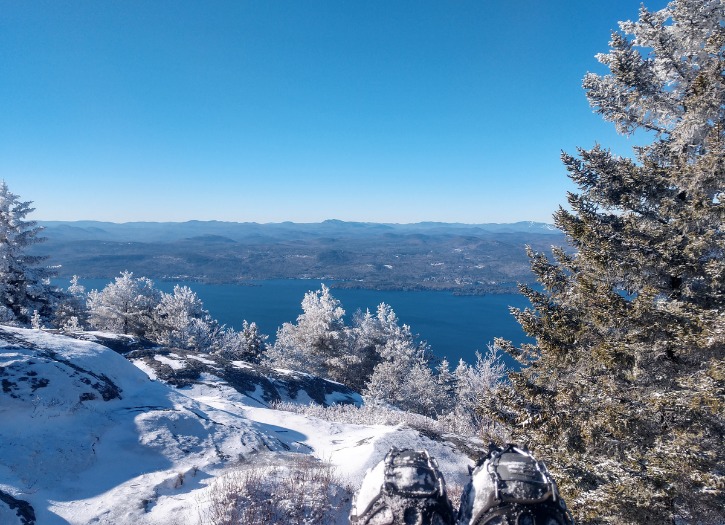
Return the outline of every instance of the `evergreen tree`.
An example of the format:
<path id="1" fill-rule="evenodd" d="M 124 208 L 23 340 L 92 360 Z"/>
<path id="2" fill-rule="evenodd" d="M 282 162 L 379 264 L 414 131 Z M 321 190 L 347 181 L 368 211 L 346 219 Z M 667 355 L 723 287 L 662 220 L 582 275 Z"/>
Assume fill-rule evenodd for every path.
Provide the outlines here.
<path id="1" fill-rule="evenodd" d="M 221 329 L 217 321 L 212 318 L 195 292 L 187 286 L 174 285 L 173 293 L 160 293 L 160 300 L 155 306 L 153 312 L 153 319 L 147 337 L 162 345 L 167 346 L 209 352 L 217 338 Z"/>
<path id="2" fill-rule="evenodd" d="M 215 352 L 230 360 L 241 360 L 255 363 L 259 363 L 266 348 L 268 336 L 260 332 L 256 323 L 244 320 L 242 330 L 238 332 L 230 328 L 226 328 L 220 332 L 215 343 Z"/>
<path id="3" fill-rule="evenodd" d="M 366 402 L 390 406 L 435 418 L 441 411 L 441 401 L 445 405 L 445 388 L 439 384 L 430 366 L 426 345 L 416 345 L 412 339 L 392 339 L 387 342 L 383 350 L 386 357 L 375 367 L 364 392 Z"/>
<path id="4" fill-rule="evenodd" d="M 332 296 L 328 287 L 323 284 L 320 290 L 306 293 L 302 302 L 303 313 L 298 317 L 296 324 L 286 323 L 278 330 L 275 343 L 267 352 L 267 358 L 273 366 L 303 371 L 338 381 L 344 379 L 345 371 L 345 357 L 347 353 L 347 334 L 343 317 L 345 313 L 338 300 Z"/>
<path id="5" fill-rule="evenodd" d="M 450 410 L 449 398 L 446 394 L 448 386 L 435 375 L 431 366 L 432 356 L 429 346 L 424 342 L 417 342 L 408 325 L 399 325 L 397 317 L 391 307 L 383 303 L 378 308 L 376 317 L 377 335 L 375 339 L 377 343 L 376 349 L 380 361 L 374 368 L 365 386 L 364 393 L 367 401 L 374 404 L 389 405 L 400 409 L 434 417 Z"/>
<path id="6" fill-rule="evenodd" d="M 82 330 L 86 324 L 87 318 L 86 300 L 87 298 L 85 287 L 78 282 L 78 276 L 74 275 L 70 281 L 70 285 L 64 293 L 62 298 L 56 306 L 53 317 L 55 325 L 65 331 L 72 332 Z"/>
<path id="7" fill-rule="evenodd" d="M 48 279 L 53 275 L 50 269 L 41 265 L 45 257 L 29 255 L 27 251 L 30 246 L 46 240 L 38 235 L 43 230 L 33 221 L 26 220 L 27 215 L 34 211 L 30 202 L 19 201 L 19 196 L 10 192 L 4 179 L 0 184 L 0 322 L 24 325 L 29 325 L 35 309 L 40 319 L 49 319 L 52 313 L 53 304 L 58 294 L 48 283 Z"/>
<path id="8" fill-rule="evenodd" d="M 635 148 L 635 159 L 621 158 L 598 146 L 562 158 L 579 193 L 569 195 L 570 211 L 561 208 L 554 216 L 556 224 L 567 236 L 574 250 L 554 249 L 554 261 L 530 252 L 532 267 L 543 289 L 523 288 L 533 307 L 513 313 L 537 343 L 515 348 L 506 341 L 496 341 L 526 366 L 519 372 L 510 374 L 512 389 L 499 405 L 482 407 L 512 425 L 518 438 L 530 442 L 547 461 L 579 520 L 585 523 L 725 523 L 725 464 L 723 450 L 725 395 L 725 229 L 725 159 L 723 152 L 725 125 L 725 3 L 721 0 L 676 0 L 657 13 L 641 8 L 639 21 L 621 23 L 610 44 L 611 50 L 597 58 L 611 70 L 605 77 L 588 73 L 583 82 L 592 107 L 622 133 L 654 133 L 651 145 Z"/>
<path id="9" fill-rule="evenodd" d="M 470 365 L 461 360 L 452 374 L 452 405 L 450 413 L 446 417 L 450 426 L 459 432 L 471 435 L 477 434 L 496 441 L 506 440 L 508 435 L 500 431 L 500 426 L 494 426 L 489 418 L 484 416 L 480 410 L 480 406 L 486 406 L 498 396 L 502 381 L 505 377 L 505 367 L 497 348 L 493 344 L 485 355 L 476 352 L 476 361 L 474 365 Z"/>
<path id="10" fill-rule="evenodd" d="M 364 390 L 373 373 L 374 368 L 383 360 L 386 344 L 393 339 L 412 339 L 409 328 L 404 325 L 400 326 L 396 315 L 391 306 L 384 303 L 379 303 L 374 316 L 368 309 L 363 314 L 360 310 L 354 315 L 350 335 L 351 353 L 356 357 L 356 364 L 349 374 L 348 385 L 359 391 Z"/>
<path id="11" fill-rule="evenodd" d="M 133 278 L 133 273 L 125 271 L 101 291 L 93 290 L 88 294 L 88 306 L 89 324 L 97 329 L 126 334 L 145 336 L 152 330 L 154 323 L 154 311 L 160 300 L 160 294 L 154 287 L 153 282 L 145 277 Z"/>

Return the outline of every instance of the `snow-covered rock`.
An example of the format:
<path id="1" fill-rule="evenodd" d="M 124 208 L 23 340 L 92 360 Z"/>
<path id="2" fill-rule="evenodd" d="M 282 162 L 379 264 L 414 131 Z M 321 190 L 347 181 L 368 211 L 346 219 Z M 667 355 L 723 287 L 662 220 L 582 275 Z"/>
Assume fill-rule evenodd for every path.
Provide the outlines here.
<path id="1" fill-rule="evenodd" d="M 160 382 L 154 381 L 119 354 L 97 344 L 36 331 L 2 327 L 0 331 L 0 380 L 3 391 L 0 399 L 1 437 L 0 462 L 0 490 L 18 500 L 31 504 L 38 523 L 87 523 L 93 516 L 122 513 L 128 523 L 143 515 L 146 506 L 156 498 L 155 487 L 168 479 L 233 460 L 241 460 L 261 448 L 280 448 L 260 435 L 248 418 L 204 405 Z M 78 501 L 94 501 L 89 515 L 79 514 Z"/>
<path id="2" fill-rule="evenodd" d="M 232 470 L 268 463 L 270 455 L 281 461 L 295 453 L 329 462 L 352 487 L 359 488 L 366 471 L 382 459 L 391 446 L 426 449 L 436 457 L 449 484 L 464 484 L 470 459 L 449 442 L 431 440 L 408 428 L 334 423 L 270 408 L 269 400 L 287 400 L 332 402 L 342 389 L 324 386 L 311 392 L 302 384 L 317 384 L 320 378 L 279 370 L 266 382 L 257 380 L 260 370 L 241 362 L 232 367 L 244 376 L 247 388 L 218 371 L 215 358 L 195 359 L 190 355 L 168 351 L 162 358 L 203 365 L 191 379 L 178 388 L 162 381 L 157 372 L 165 367 L 183 375 L 186 366 L 177 370 L 150 354 L 134 358 L 135 365 L 119 353 L 95 343 L 34 330 L 0 327 L 0 522 L 44 525 L 100 523 L 123 525 L 202 523 L 211 490 L 216 490 L 214 480 Z M 346 523 L 346 509 L 341 509 L 339 523 Z"/>
<path id="3" fill-rule="evenodd" d="M 190 350 L 158 348 L 128 352 L 125 356 L 152 377 L 181 388 L 202 385 L 209 387 L 228 385 L 252 400 L 256 400 L 260 406 L 269 406 L 274 403 L 283 401 L 306 405 L 312 403 L 328 406 L 335 404 L 353 404 L 359 406 L 364 402 L 359 393 L 342 384 L 302 372 L 280 369 L 274 369 L 257 364 L 240 361 L 231 361 L 219 355 L 203 354 Z"/>

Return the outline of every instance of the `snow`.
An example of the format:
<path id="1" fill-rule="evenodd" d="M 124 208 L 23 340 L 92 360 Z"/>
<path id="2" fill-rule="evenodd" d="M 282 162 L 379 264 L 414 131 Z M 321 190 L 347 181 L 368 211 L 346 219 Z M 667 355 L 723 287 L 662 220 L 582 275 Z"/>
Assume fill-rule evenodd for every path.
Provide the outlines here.
<path id="1" fill-rule="evenodd" d="M 436 458 L 449 485 L 466 483 L 470 460 L 447 442 L 434 441 L 402 426 L 340 424 L 270 408 L 262 401 L 262 388 L 244 395 L 211 374 L 204 374 L 199 383 L 178 390 L 156 379 L 152 369 L 141 361 L 131 362 L 117 353 L 95 343 L 39 331 L 0 327 L 0 378 L 4 387 L 0 399 L 0 491 L 32 504 L 38 525 L 104 523 L 123 525 L 198 523 L 215 479 L 242 464 L 251 465 L 269 461 L 269 454 L 283 458 L 290 453 L 304 454 L 332 464 L 339 475 L 357 489 L 367 471 L 379 463 L 391 447 L 426 449 Z M 13 511 L 0 501 L 0 524 L 21 523 Z M 157 355 L 156 360 L 177 367 L 181 361 Z M 339 523 L 347 523 L 346 513 L 341 511 Z"/>
<path id="2" fill-rule="evenodd" d="M 384 482 L 384 474 L 385 466 L 383 461 L 381 461 L 367 473 L 355 498 L 355 504 L 359 515 L 364 512 L 379 494 Z"/>
<path id="3" fill-rule="evenodd" d="M 312 375 L 307 373 L 283 368 L 274 368 L 274 372 L 275 371 L 283 375 L 296 375 L 309 377 L 313 377 Z"/>
<path id="4" fill-rule="evenodd" d="M 183 369 L 186 367 L 186 363 L 184 360 L 180 360 L 178 355 L 173 354 L 169 354 L 169 356 L 176 357 L 178 359 L 172 359 L 166 356 L 159 355 L 155 355 L 154 358 L 156 360 L 171 367 L 172 369 L 177 370 Z"/>
<path id="5" fill-rule="evenodd" d="M 148 365 L 142 360 L 133 360 L 132 363 L 141 370 L 146 373 L 150 380 L 157 380 L 157 375 L 154 369 Z"/>
<path id="6" fill-rule="evenodd" d="M 133 342 L 135 340 L 134 336 L 122 334 L 117 334 L 109 332 L 92 330 L 85 330 L 78 333 L 83 335 L 84 339 L 92 340 L 102 338 L 108 339 L 111 338 L 119 340 L 124 340 L 129 342 Z"/>
<path id="7" fill-rule="evenodd" d="M 428 493 L 424 488 L 435 484 L 435 480 L 431 474 L 432 473 L 426 471 L 420 472 L 415 467 L 407 466 L 401 466 L 395 471 L 394 476 L 396 486 L 401 487 L 405 487 L 412 492 L 419 493 Z"/>
<path id="8" fill-rule="evenodd" d="M 190 358 L 206 364 L 212 365 L 216 365 L 216 362 L 212 360 L 208 359 L 198 356 L 191 356 Z"/>
<path id="9" fill-rule="evenodd" d="M 489 508 L 491 504 L 490 498 L 476 495 L 487 495 L 495 493 L 495 488 L 488 471 L 488 462 L 477 467 L 472 473 L 472 483 L 469 489 L 468 501 L 473 503 L 471 511 L 471 518 L 476 517 Z"/>

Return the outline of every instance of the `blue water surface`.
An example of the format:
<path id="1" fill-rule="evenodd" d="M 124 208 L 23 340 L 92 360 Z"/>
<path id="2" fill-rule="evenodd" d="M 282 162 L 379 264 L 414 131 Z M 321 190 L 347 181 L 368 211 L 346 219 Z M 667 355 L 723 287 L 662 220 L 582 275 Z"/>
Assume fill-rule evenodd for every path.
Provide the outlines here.
<path id="1" fill-rule="evenodd" d="M 527 340 L 521 328 L 509 312 L 508 306 L 524 308 L 529 302 L 520 294 L 492 294 L 480 296 L 459 296 L 443 291 L 388 291 L 335 288 L 335 282 L 325 281 L 345 310 L 348 324 L 357 309 L 374 311 L 381 302 L 389 304 L 396 313 L 400 322 L 409 325 L 414 333 L 429 343 L 436 356 L 445 357 L 454 365 L 461 359 L 473 364 L 476 350 L 483 352 L 495 337 L 502 337 L 519 344 Z M 211 315 L 221 323 L 239 329 L 244 319 L 256 322 L 262 332 L 269 335 L 272 343 L 279 326 L 286 322 L 294 322 L 301 313 L 301 302 L 306 291 L 319 289 L 322 282 L 310 280 L 269 280 L 240 285 L 203 284 L 195 282 L 173 282 L 155 281 L 156 288 L 170 293 L 176 284 L 188 286 L 195 291 Z M 88 290 L 101 289 L 110 281 L 94 279 L 79 280 Z M 67 288 L 68 282 L 57 280 L 54 284 Z"/>

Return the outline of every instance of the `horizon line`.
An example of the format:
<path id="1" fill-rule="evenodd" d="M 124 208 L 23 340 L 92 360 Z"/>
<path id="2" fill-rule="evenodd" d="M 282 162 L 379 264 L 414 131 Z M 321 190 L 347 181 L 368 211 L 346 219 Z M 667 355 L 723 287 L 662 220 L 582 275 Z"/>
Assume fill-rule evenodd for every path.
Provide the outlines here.
<path id="1" fill-rule="evenodd" d="M 37 223 L 96 223 L 120 225 L 143 224 L 169 224 L 208 223 L 269 225 L 281 225 L 285 224 L 306 225 L 315 225 L 329 223 L 404 226 L 427 224 L 454 225 L 472 226 L 493 225 L 514 225 L 525 224 L 555 226 L 552 222 L 537 221 L 531 220 L 521 220 L 509 222 L 483 222 L 477 223 L 471 222 L 426 220 L 413 222 L 393 222 L 371 221 L 345 220 L 330 218 L 321 221 L 305 222 L 299 222 L 291 220 L 262 222 L 252 221 L 234 221 L 211 219 L 204 220 L 200 219 L 192 219 L 181 221 L 158 221 L 143 220 L 118 222 L 114 221 L 90 219 L 61 220 L 51 219 L 33 219 Z"/>

